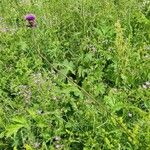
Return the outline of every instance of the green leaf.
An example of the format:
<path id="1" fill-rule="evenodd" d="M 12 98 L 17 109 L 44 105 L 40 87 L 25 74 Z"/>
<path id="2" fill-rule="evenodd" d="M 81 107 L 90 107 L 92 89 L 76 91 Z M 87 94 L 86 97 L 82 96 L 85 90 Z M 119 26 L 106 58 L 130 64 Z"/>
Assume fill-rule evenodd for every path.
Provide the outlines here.
<path id="1" fill-rule="evenodd" d="M 27 144 L 25 144 L 25 150 L 33 150 L 31 146 Z"/>
<path id="2" fill-rule="evenodd" d="M 6 134 L 5 132 L 6 137 L 11 137 L 12 135 L 17 133 L 19 129 L 23 128 L 25 126 L 22 124 L 11 124 L 12 125 L 8 125 L 6 128 Z"/>
<path id="3" fill-rule="evenodd" d="M 23 117 L 21 116 L 17 116 L 11 119 L 13 120 L 11 121 L 16 122 L 22 124 L 27 124 L 27 120 Z"/>
<path id="4" fill-rule="evenodd" d="M 16 145 L 13 149 L 13 150 L 17 150 L 17 149 Z"/>
<path id="5" fill-rule="evenodd" d="M 32 109 L 29 109 L 27 110 L 30 115 L 34 120 L 37 116 L 36 112 Z"/>
<path id="6" fill-rule="evenodd" d="M 121 109 L 125 107 L 125 104 L 124 104 L 120 102 L 116 103 L 112 109 L 113 112 L 119 111 Z"/>
<path id="7" fill-rule="evenodd" d="M 5 131 L 4 131 L 0 133 L 0 139 L 4 137 L 5 135 Z"/>
<path id="8" fill-rule="evenodd" d="M 12 117 L 12 121 L 18 124 L 20 124 L 24 126 L 25 128 L 29 128 L 29 125 L 27 120 L 25 120 L 27 119 L 22 116 L 17 116 L 13 118 Z"/>

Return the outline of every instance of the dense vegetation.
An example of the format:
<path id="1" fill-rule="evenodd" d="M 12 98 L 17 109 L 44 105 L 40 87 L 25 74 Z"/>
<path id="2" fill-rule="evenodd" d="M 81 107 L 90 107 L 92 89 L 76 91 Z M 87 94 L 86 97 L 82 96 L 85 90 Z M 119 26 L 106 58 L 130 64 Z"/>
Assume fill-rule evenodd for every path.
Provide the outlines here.
<path id="1" fill-rule="evenodd" d="M 0 3 L 1 8 L 0 25 L 0 120 L 0 149 L 3 150 L 51 150 L 55 149 L 74 150 L 150 150 L 150 56 L 150 0 L 30 0 L 2 0 Z M 28 13 L 32 13 L 36 15 L 36 27 L 33 28 L 27 27 L 28 22 L 23 18 Z"/>

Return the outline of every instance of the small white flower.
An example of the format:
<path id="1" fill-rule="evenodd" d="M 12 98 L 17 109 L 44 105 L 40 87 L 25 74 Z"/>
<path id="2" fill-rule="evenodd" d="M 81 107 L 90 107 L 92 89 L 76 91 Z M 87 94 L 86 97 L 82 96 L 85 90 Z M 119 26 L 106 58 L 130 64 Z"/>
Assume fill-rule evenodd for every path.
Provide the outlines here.
<path id="1" fill-rule="evenodd" d="M 36 142 L 35 144 L 34 142 L 34 148 L 39 148 L 40 144 L 41 143 Z"/>
<path id="2" fill-rule="evenodd" d="M 148 55 L 143 56 L 146 58 L 149 58 L 150 56 Z"/>
<path id="3" fill-rule="evenodd" d="M 113 88 L 112 90 L 113 92 L 117 92 L 119 90 L 117 88 Z"/>
<path id="4" fill-rule="evenodd" d="M 128 115 L 130 117 L 132 117 L 132 113 L 129 112 Z"/>
<path id="5" fill-rule="evenodd" d="M 54 137 L 55 142 L 56 141 L 60 141 L 61 140 L 60 136 L 55 136 L 57 137 Z"/>
<path id="6" fill-rule="evenodd" d="M 55 96 L 51 99 L 56 100 L 57 100 L 57 96 L 56 98 Z"/>
<path id="7" fill-rule="evenodd" d="M 19 86 L 19 90 L 18 94 L 23 96 L 27 103 L 30 99 L 31 99 L 32 95 L 31 89 L 26 85 L 21 85 Z"/>
<path id="8" fill-rule="evenodd" d="M 43 110 L 39 110 L 38 109 L 37 114 L 42 114 L 43 112 Z"/>
<path id="9" fill-rule="evenodd" d="M 145 89 L 147 89 L 147 86 L 144 84 L 141 86 Z"/>
<path id="10" fill-rule="evenodd" d="M 62 146 L 58 144 L 54 146 L 56 147 L 54 148 L 58 149 L 62 147 Z"/>
<path id="11" fill-rule="evenodd" d="M 148 81 L 144 83 L 146 84 L 144 85 L 150 86 L 150 82 Z"/>

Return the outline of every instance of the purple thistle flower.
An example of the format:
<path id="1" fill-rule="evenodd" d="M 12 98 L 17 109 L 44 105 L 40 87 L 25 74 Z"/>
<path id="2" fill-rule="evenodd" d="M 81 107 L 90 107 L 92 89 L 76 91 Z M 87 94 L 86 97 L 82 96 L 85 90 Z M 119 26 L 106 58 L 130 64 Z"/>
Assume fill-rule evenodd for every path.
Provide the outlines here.
<path id="1" fill-rule="evenodd" d="M 37 17 L 33 14 L 28 14 L 25 16 L 25 20 L 30 21 L 34 21 L 36 18 Z"/>
<path id="2" fill-rule="evenodd" d="M 35 21 L 36 17 L 34 14 L 28 14 L 25 16 L 25 20 L 27 20 L 29 24 L 28 27 L 35 27 L 36 25 Z"/>

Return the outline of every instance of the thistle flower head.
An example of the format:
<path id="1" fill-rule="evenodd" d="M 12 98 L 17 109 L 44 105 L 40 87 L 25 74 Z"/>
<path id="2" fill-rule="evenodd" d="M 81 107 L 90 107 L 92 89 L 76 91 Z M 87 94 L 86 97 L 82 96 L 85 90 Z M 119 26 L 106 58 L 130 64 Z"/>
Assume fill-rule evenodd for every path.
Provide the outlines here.
<path id="1" fill-rule="evenodd" d="M 37 17 L 33 14 L 28 14 L 25 16 L 25 20 L 30 21 L 34 21 L 36 18 Z"/>
<path id="2" fill-rule="evenodd" d="M 31 28 L 36 27 L 36 20 L 35 22 L 36 16 L 33 14 L 28 14 L 24 17 L 26 18 L 24 19 L 28 21 L 28 25 L 27 26 Z"/>

